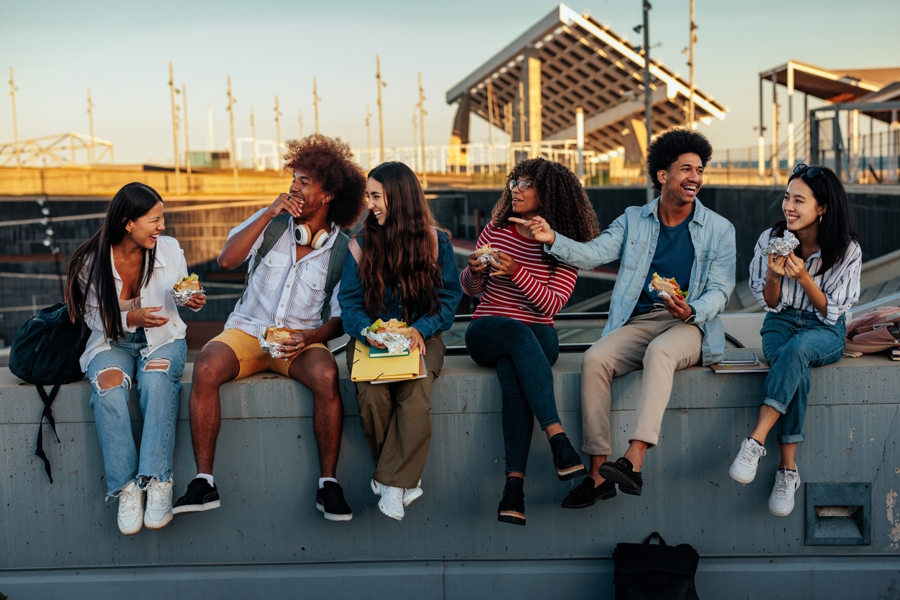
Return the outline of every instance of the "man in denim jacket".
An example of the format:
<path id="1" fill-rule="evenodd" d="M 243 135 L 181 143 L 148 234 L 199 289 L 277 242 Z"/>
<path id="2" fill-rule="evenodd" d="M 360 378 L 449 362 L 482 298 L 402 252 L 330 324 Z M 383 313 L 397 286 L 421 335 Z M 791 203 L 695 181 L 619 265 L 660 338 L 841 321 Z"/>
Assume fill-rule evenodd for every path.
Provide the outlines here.
<path id="1" fill-rule="evenodd" d="M 703 170 L 713 151 L 705 136 L 689 130 L 673 130 L 658 137 L 648 148 L 648 171 L 660 196 L 648 205 L 630 207 L 598 237 L 586 243 L 577 243 L 557 233 L 539 216 L 530 222 L 532 234 L 560 261 L 585 269 L 620 260 L 607 323 L 600 340 L 584 354 L 582 369 L 583 450 L 591 456 L 590 473 L 563 501 L 563 508 L 583 508 L 616 495 L 616 483 L 621 492 L 640 496 L 643 484 L 641 469 L 646 450 L 657 444 L 663 414 L 670 397 L 674 372 L 699 363 L 707 365 L 723 359 L 726 334 L 718 315 L 725 307 L 735 284 L 735 234 L 733 224 L 702 205 L 696 196 L 702 184 Z M 629 440 L 629 448 L 623 457 L 613 462 L 606 460 L 611 451 L 610 428 L 610 386 L 612 378 L 642 368 L 644 372 Z M 654 272 L 665 278 L 675 278 L 686 296 L 661 297 L 648 289 Z"/>

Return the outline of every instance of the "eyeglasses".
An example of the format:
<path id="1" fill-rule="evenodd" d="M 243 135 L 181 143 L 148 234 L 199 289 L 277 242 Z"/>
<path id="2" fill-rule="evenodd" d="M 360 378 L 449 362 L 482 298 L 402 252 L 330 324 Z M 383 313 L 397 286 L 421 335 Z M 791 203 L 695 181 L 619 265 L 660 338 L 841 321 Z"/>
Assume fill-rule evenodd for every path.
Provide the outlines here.
<path id="1" fill-rule="evenodd" d="M 518 187 L 519 190 L 523 192 L 530 187 L 534 187 L 532 183 L 524 180 L 509 180 L 508 186 L 511 191 Z"/>
<path id="2" fill-rule="evenodd" d="M 793 173 L 796 174 L 800 174 L 804 176 L 809 179 L 813 178 L 824 173 L 822 167 L 811 167 L 805 164 L 801 163 L 794 168 Z"/>

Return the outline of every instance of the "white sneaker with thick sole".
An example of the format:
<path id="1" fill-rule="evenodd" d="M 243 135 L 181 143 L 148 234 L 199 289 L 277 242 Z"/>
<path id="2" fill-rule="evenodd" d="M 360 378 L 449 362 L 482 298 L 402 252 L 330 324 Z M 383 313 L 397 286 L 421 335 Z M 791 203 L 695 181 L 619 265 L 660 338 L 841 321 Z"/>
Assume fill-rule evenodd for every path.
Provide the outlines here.
<path id="1" fill-rule="evenodd" d="M 117 521 L 120 532 L 125 535 L 133 535 L 139 532 L 143 525 L 144 510 L 143 505 L 144 494 L 133 480 L 119 492 L 119 503 Z"/>
<path id="2" fill-rule="evenodd" d="M 801 483 L 798 470 L 779 469 L 776 473 L 775 485 L 770 496 L 768 506 L 772 515 L 780 517 L 788 516 L 792 511 L 794 507 L 794 496 Z"/>
<path id="3" fill-rule="evenodd" d="M 153 476 L 146 491 L 147 496 L 146 507 L 144 514 L 144 524 L 148 529 L 155 530 L 161 529 L 168 525 L 172 520 L 173 486 L 173 482 L 160 482 Z"/>
<path id="4" fill-rule="evenodd" d="M 730 477 L 737 482 L 743 484 L 748 484 L 754 480 L 757 470 L 760 458 L 766 455 L 766 449 L 755 440 L 748 437 L 743 440 L 738 455 L 733 462 L 729 470 Z"/>
<path id="5" fill-rule="evenodd" d="M 382 513 L 389 517 L 399 521 L 403 519 L 404 515 L 403 496 L 404 488 L 381 485 L 381 499 L 377 504 Z"/>
<path id="6" fill-rule="evenodd" d="M 421 480 L 419 480 L 416 487 L 409 489 L 410 488 L 404 489 L 403 498 L 403 506 L 407 507 L 422 496 L 424 493 L 421 487 Z"/>

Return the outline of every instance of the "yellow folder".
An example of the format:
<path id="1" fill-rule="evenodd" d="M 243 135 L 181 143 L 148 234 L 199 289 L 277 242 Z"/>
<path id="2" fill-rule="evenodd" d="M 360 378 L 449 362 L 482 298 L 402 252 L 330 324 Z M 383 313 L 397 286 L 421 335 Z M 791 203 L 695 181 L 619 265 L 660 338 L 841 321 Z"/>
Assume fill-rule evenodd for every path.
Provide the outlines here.
<path id="1" fill-rule="evenodd" d="M 420 375 L 420 354 L 417 349 L 411 351 L 405 356 L 383 357 L 373 359 L 369 357 L 369 347 L 358 340 L 354 340 L 355 344 L 354 360 L 351 371 L 351 381 L 356 382 L 397 381 L 415 379 Z"/>

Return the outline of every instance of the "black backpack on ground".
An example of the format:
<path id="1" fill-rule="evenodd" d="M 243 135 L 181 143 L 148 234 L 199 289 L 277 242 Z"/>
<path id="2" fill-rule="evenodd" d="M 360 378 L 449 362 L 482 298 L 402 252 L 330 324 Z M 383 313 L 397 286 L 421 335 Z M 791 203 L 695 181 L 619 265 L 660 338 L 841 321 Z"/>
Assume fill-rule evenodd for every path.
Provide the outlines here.
<path id="1" fill-rule="evenodd" d="M 653 532 L 642 544 L 626 543 L 618 543 L 613 553 L 615 596 L 616 600 L 698 600 L 694 579 L 699 564 L 699 555 L 693 547 L 687 544 L 668 547 L 658 532 Z M 651 545 L 650 542 L 654 537 L 659 541 L 659 545 Z"/>
<path id="2" fill-rule="evenodd" d="M 79 360 L 84 351 L 90 331 L 81 320 L 74 323 L 70 320 L 67 307 L 64 302 L 45 308 L 28 320 L 16 334 L 12 342 L 9 359 L 9 370 L 20 379 L 35 385 L 44 405 L 39 422 L 36 455 L 41 458 L 51 483 L 50 464 L 43 450 L 42 441 L 43 418 L 46 418 L 59 442 L 51 407 L 61 385 L 81 380 L 85 374 L 81 371 Z M 45 384 L 53 386 L 48 395 L 44 388 Z"/>

